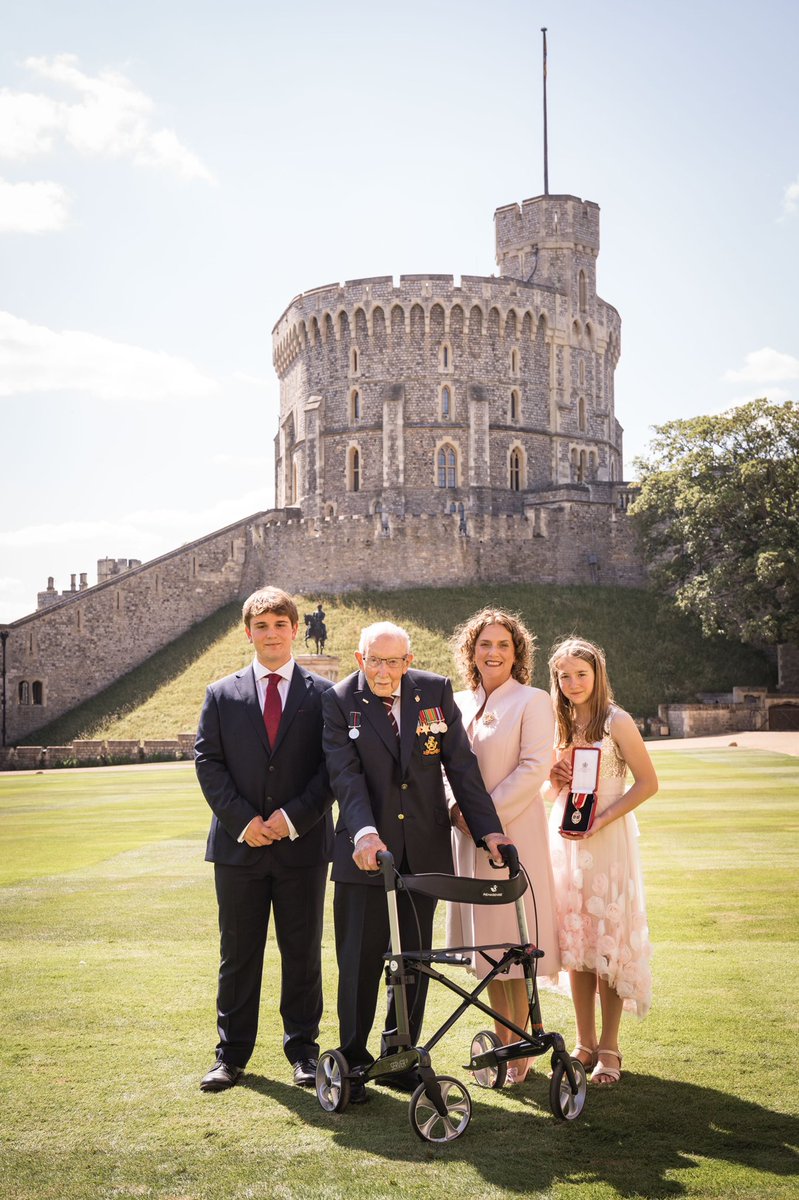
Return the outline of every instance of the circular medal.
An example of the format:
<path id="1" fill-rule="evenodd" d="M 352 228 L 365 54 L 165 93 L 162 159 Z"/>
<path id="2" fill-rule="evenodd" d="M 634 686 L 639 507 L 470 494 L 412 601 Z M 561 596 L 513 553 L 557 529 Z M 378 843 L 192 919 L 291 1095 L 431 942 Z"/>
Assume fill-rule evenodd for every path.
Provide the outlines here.
<path id="1" fill-rule="evenodd" d="M 357 727 L 353 727 L 348 730 L 348 735 L 350 739 L 355 740 L 360 736 L 360 731 Z"/>
<path id="2" fill-rule="evenodd" d="M 574 825 L 580 824 L 581 820 L 581 812 L 579 810 L 572 812 L 571 820 Z"/>
<path id="3" fill-rule="evenodd" d="M 447 723 L 444 721 L 438 722 L 438 732 L 443 733 L 447 731 L 448 727 Z"/>

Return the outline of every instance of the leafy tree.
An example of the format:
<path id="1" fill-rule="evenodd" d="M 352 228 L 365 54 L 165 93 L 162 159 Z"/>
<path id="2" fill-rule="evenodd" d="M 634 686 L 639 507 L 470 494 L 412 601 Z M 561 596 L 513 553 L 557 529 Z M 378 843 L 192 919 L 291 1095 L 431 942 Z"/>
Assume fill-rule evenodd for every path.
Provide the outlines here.
<path id="1" fill-rule="evenodd" d="M 673 596 L 679 609 L 697 614 L 706 634 L 722 633 L 753 644 L 799 643 L 799 407 L 792 402 L 774 403 L 759 398 L 719 415 L 672 421 L 657 427 L 647 455 L 635 461 L 641 484 L 640 493 L 630 511 L 639 526 L 653 584 Z"/>

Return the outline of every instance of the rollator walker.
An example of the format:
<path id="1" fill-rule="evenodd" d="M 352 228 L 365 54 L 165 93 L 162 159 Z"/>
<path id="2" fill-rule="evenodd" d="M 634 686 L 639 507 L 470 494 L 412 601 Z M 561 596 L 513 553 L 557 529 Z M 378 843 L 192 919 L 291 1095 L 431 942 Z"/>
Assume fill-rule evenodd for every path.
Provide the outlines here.
<path id="1" fill-rule="evenodd" d="M 351 1083 L 368 1083 L 388 1074 L 415 1071 L 421 1079 L 409 1102 L 410 1126 L 421 1139 L 435 1144 L 453 1141 L 464 1133 L 471 1120 L 471 1097 L 463 1083 L 451 1076 L 434 1074 L 429 1052 L 469 1008 L 475 1008 L 515 1033 L 518 1040 L 505 1046 L 493 1030 L 484 1029 L 472 1037 L 469 1063 L 465 1065 L 479 1088 L 500 1088 L 505 1084 L 508 1062 L 551 1052 L 550 1106 L 555 1117 L 571 1122 L 582 1114 L 587 1088 L 585 1065 L 567 1053 L 562 1035 L 544 1031 L 537 988 L 537 961 L 544 953 L 530 943 L 523 897 L 529 882 L 512 844 L 499 847 L 509 878 L 493 881 L 437 874 L 399 876 L 389 851 L 378 852 L 377 859 L 384 882 L 390 929 L 390 949 L 386 956 L 386 982 L 394 991 L 398 1033 L 383 1039 L 384 1050 L 370 1066 L 350 1068 L 340 1050 L 325 1050 L 319 1057 L 316 1075 L 316 1095 L 324 1111 L 341 1114 L 349 1104 Z M 402 890 L 460 903 L 494 905 L 515 902 L 519 931 L 519 943 L 404 952 L 401 945 L 396 892 Z M 450 1016 L 421 1047 L 410 1043 L 407 985 L 417 975 L 436 980 L 462 999 Z M 522 966 L 527 987 L 530 1033 L 498 1014 L 479 998 L 489 984 L 517 964 Z M 433 964 L 466 967 L 478 953 L 490 966 L 489 972 L 470 993 L 435 968 Z"/>

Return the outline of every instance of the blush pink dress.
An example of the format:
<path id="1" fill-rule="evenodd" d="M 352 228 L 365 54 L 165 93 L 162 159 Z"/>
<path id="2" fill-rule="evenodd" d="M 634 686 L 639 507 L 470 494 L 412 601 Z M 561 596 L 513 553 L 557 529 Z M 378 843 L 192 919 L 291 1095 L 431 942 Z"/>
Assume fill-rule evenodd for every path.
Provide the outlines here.
<path id="1" fill-rule="evenodd" d="M 455 697 L 486 788 L 490 793 L 505 832 L 515 844 L 534 887 L 538 937 L 532 897 L 529 888 L 524 895 L 529 937 L 546 953 L 538 962 L 539 975 L 555 976 L 560 968 L 554 898 L 554 883 L 549 853 L 546 812 L 540 790 L 549 773 L 553 757 L 554 719 L 549 694 L 510 679 L 486 697 L 482 688 L 457 693 Z M 520 941 L 515 903 L 499 907 L 449 904 L 447 918 L 447 945 L 468 946 Z M 486 851 L 477 848 L 471 838 L 453 828 L 453 851 L 456 875 L 495 880 L 498 874 L 490 868 Z M 469 970 L 480 979 L 491 969 L 478 955 Z M 512 967 L 501 979 L 523 977 L 522 967 Z M 486 703 L 479 719 L 475 716 Z"/>
<path id="2" fill-rule="evenodd" d="M 564 970 L 594 971 L 611 985 L 624 1001 L 624 1008 L 643 1018 L 650 1008 L 652 994 L 651 951 L 640 862 L 638 825 L 633 812 L 615 820 L 587 839 L 563 839 L 558 832 L 569 788 L 563 788 L 555 800 L 550 815 L 550 835 L 561 958 Z M 612 737 L 612 721 L 619 708 L 611 705 L 606 721 L 601 747 L 600 779 L 597 793 L 598 813 L 626 791 L 627 765 Z"/>

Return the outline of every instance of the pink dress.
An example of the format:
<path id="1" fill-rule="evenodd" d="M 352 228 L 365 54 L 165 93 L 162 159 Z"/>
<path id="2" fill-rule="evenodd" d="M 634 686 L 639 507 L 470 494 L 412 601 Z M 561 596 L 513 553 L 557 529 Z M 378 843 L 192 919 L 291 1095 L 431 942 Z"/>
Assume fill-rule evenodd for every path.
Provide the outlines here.
<path id="1" fill-rule="evenodd" d="M 552 761 L 554 718 L 549 694 L 510 679 L 492 692 L 479 719 L 475 719 L 487 698 L 482 688 L 457 693 L 455 697 L 486 788 L 490 793 L 505 832 L 515 844 L 535 890 L 537 924 L 529 887 L 524 898 L 530 941 L 536 941 L 546 956 L 538 961 L 539 975 L 556 976 L 560 968 L 551 865 L 548 844 L 546 814 L 540 790 L 549 773 Z M 519 932 L 515 903 L 499 907 L 449 904 L 447 918 L 447 944 L 451 946 L 489 945 L 493 943 L 519 943 Z M 474 878 L 497 879 L 485 851 L 477 848 L 471 838 L 453 828 L 453 852 L 456 874 Z M 470 972 L 482 979 L 491 968 L 477 955 Z M 523 977 L 522 967 L 513 967 L 501 979 Z"/>
<path id="2" fill-rule="evenodd" d="M 632 812 L 614 821 L 589 838 L 578 840 L 563 839 L 558 832 L 569 788 L 561 789 L 550 814 L 550 837 L 561 955 L 564 970 L 593 971 L 609 983 L 624 1001 L 624 1008 L 644 1018 L 650 1007 L 652 993 L 651 950 L 640 864 L 638 823 Z M 597 800 L 599 813 L 626 790 L 627 766 L 610 734 L 613 718 L 618 709 L 612 705 L 605 723 Z"/>

